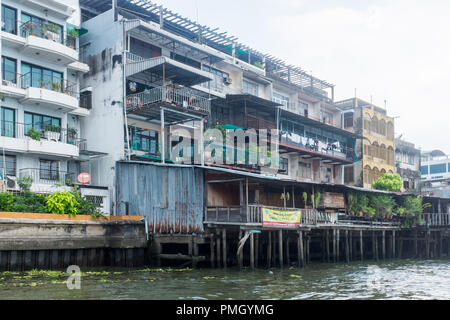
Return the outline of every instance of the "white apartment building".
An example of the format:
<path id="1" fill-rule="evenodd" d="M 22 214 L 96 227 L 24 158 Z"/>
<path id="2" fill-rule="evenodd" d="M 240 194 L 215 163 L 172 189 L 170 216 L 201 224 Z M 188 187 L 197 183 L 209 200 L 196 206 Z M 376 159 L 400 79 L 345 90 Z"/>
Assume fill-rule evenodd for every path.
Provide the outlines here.
<path id="1" fill-rule="evenodd" d="M 421 178 L 423 185 L 422 190 L 422 194 L 440 197 L 450 197 L 450 156 L 439 150 L 433 150 L 435 151 L 422 152 L 421 167 Z"/>
<path id="2" fill-rule="evenodd" d="M 72 183 L 77 183 L 77 174 L 88 171 L 90 158 L 101 154 L 89 151 L 81 123 L 82 119 L 89 116 L 90 112 L 86 99 L 80 99 L 80 77 L 89 71 L 89 66 L 81 62 L 79 56 L 79 35 L 87 30 L 80 29 L 80 11 L 78 0 L 1 0 L 1 24 L 0 43 L 2 80 L 0 90 L 1 107 L 0 118 L 0 144 L 2 160 L 0 164 L 3 184 L 3 190 L 18 190 L 17 178 L 29 176 L 33 179 L 32 192 L 49 193 Z M 103 211 L 109 211 L 109 201 L 106 197 L 108 193 L 101 189 L 81 188 L 84 194 L 98 197 L 95 201 L 104 202 Z"/>

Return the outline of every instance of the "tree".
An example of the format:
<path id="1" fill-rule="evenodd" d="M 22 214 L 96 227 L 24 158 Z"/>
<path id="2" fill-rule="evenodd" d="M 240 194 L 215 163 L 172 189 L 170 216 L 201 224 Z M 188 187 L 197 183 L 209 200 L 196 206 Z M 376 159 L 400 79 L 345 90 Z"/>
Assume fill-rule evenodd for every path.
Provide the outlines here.
<path id="1" fill-rule="evenodd" d="M 400 191 L 402 186 L 402 180 L 399 174 L 392 174 L 386 173 L 386 174 L 376 180 L 373 186 L 374 189 L 386 191 Z"/>

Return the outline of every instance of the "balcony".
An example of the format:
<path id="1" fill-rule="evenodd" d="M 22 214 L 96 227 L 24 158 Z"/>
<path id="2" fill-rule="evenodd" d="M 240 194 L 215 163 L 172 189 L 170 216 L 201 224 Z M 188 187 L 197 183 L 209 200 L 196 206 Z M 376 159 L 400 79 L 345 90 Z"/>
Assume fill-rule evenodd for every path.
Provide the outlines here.
<path id="1" fill-rule="evenodd" d="M 61 189 L 65 189 L 69 190 L 69 186 L 75 182 L 75 174 L 59 170 L 51 170 L 36 168 L 25 168 L 20 170 L 19 171 L 19 178 L 27 177 L 31 177 L 33 182 L 31 187 L 31 191 L 34 192 L 50 193 Z"/>
<path id="2" fill-rule="evenodd" d="M 41 73 L 30 72 L 19 77 L 17 85 L 21 88 L 25 90 L 23 99 L 21 99 L 21 103 L 35 104 L 68 112 L 77 109 L 79 106 L 78 84 L 64 79 L 47 79 L 41 75 Z"/>
<path id="3" fill-rule="evenodd" d="M 189 113 L 193 113 L 201 116 L 210 114 L 210 100 L 194 93 L 194 90 L 187 88 L 177 88 L 173 86 L 166 86 L 164 87 L 158 87 L 139 93 L 134 94 L 127 96 L 126 104 L 128 113 L 135 114 L 149 118 L 158 118 L 160 113 L 159 108 L 163 107 Z"/>
<path id="4" fill-rule="evenodd" d="M 20 123 L 4 121 L 0 121 L 0 140 L 5 150 L 13 152 L 24 153 L 45 154 L 66 157 L 78 157 L 80 148 L 84 140 L 78 138 L 76 133 L 73 130 L 47 126 L 41 129 L 34 128 L 35 133 L 30 134 L 31 125 Z M 33 138 L 29 137 L 33 134 Z"/>

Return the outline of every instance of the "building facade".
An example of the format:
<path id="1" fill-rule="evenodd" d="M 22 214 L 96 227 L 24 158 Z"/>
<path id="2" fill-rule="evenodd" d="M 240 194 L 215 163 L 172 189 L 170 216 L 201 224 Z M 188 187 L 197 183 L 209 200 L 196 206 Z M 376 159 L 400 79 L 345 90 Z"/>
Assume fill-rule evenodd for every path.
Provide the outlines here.
<path id="1" fill-rule="evenodd" d="M 334 102 L 334 86 L 276 58 L 268 56 L 239 43 L 236 39 L 203 26 L 200 31 L 198 24 L 147 1 L 145 7 L 129 1 L 90 1 L 80 0 L 83 22 L 82 27 L 90 31 L 81 37 L 81 52 L 90 69 L 83 77 L 83 87 L 92 89 L 92 109 L 89 116 L 83 119 L 84 131 L 92 148 L 108 155 L 91 164 L 95 184 L 107 185 L 113 198 L 117 189 L 115 171 L 116 162 L 124 160 L 167 164 L 178 163 L 187 154 L 194 155 L 193 159 L 182 161 L 183 165 L 198 165 L 254 174 L 266 174 L 258 163 L 251 163 L 252 142 L 248 136 L 244 139 L 246 153 L 245 160 L 228 163 L 220 163 L 205 155 L 203 148 L 209 147 L 203 140 L 203 132 L 210 127 L 225 130 L 250 129 L 256 132 L 256 141 L 262 141 L 262 129 L 278 131 L 279 170 L 270 174 L 279 179 L 315 183 L 343 184 L 343 165 L 353 164 L 355 157 L 356 134 L 345 130 L 341 112 Z M 231 148 L 237 155 L 240 146 L 233 142 Z M 116 203 L 116 211 L 123 211 L 122 204 Z M 185 132 L 174 136 L 174 132 L 181 129 Z"/>
<path id="2" fill-rule="evenodd" d="M 446 155 L 441 150 L 436 150 L 428 152 L 423 152 L 421 162 L 421 178 L 423 186 L 421 190 L 423 195 L 447 198 L 450 197 L 450 156 Z"/>
<path id="3" fill-rule="evenodd" d="M 421 151 L 416 148 L 414 144 L 397 138 L 395 141 L 395 158 L 396 172 L 401 176 L 403 183 L 403 188 L 405 191 L 420 194 L 421 180 L 421 174 L 420 170 L 421 166 Z"/>
<path id="4" fill-rule="evenodd" d="M 69 184 L 77 183 L 77 174 L 88 171 L 90 157 L 96 154 L 89 151 L 82 125 L 82 119 L 89 116 L 89 107 L 81 97 L 80 77 L 89 70 L 89 66 L 81 62 L 79 56 L 80 12 L 78 1 L 73 0 L 57 1 L 23 1 L 1 0 L 1 64 L 2 81 L 0 89 L 1 105 L 1 122 L 2 172 L 3 190 L 18 190 L 17 178 L 31 177 L 33 182 L 31 190 L 35 192 L 49 193 L 62 188 Z M 91 187 L 89 190 L 81 193 L 95 197 L 98 203 L 105 202 L 104 211 L 110 211 L 103 190 Z"/>
<path id="5" fill-rule="evenodd" d="M 358 134 L 363 138 L 358 140 L 355 150 L 358 161 L 354 164 L 345 167 L 344 172 L 344 180 L 345 184 L 353 185 L 366 188 L 372 188 L 372 184 L 380 177 L 386 173 L 395 173 L 395 165 L 394 156 L 395 152 L 394 129 L 394 118 L 387 116 L 386 110 L 380 108 L 359 98 L 352 98 L 343 101 L 337 102 L 336 105 L 343 110 L 343 120 L 345 129 Z"/>

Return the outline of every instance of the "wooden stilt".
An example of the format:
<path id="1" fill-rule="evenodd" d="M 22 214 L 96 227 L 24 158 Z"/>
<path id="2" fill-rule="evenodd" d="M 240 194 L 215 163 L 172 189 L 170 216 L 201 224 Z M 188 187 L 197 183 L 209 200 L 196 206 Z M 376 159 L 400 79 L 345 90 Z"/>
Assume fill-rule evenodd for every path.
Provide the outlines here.
<path id="1" fill-rule="evenodd" d="M 252 270 L 255 268 L 255 258 L 254 241 L 254 233 L 251 233 L 250 238 L 250 266 Z"/>
<path id="2" fill-rule="evenodd" d="M 336 262 L 337 262 L 337 260 L 336 255 L 337 257 L 336 250 L 337 247 L 336 242 L 336 229 L 333 229 L 333 261 Z"/>
<path id="3" fill-rule="evenodd" d="M 243 269 L 243 250 L 244 252 L 243 248 L 242 250 L 238 255 L 238 264 L 239 268 Z M 242 230 L 239 230 L 239 241 L 243 238 L 243 234 Z"/>
<path id="4" fill-rule="evenodd" d="M 348 230 L 345 230 L 345 250 L 346 262 L 349 263 L 350 261 L 350 256 L 349 241 L 349 237 Z"/>
<path id="5" fill-rule="evenodd" d="M 258 268 L 259 254 L 259 234 L 255 234 L 255 267 Z"/>
<path id="6" fill-rule="evenodd" d="M 386 235 L 384 229 L 382 232 L 382 257 L 384 261 L 386 258 L 386 248 L 385 244 L 386 240 Z"/>
<path id="7" fill-rule="evenodd" d="M 363 230 L 360 230 L 359 233 L 359 241 L 360 247 L 359 245 L 360 253 L 360 260 L 363 261 L 364 259 L 364 252 L 363 247 L 364 249 L 363 236 Z"/>
<path id="8" fill-rule="evenodd" d="M 350 248 L 349 246 L 350 256 L 350 261 L 354 260 L 353 253 L 353 238 L 352 236 L 353 234 L 351 230 L 349 230 L 349 242 Z"/>
<path id="9" fill-rule="evenodd" d="M 400 241 L 399 244 L 399 258 L 402 259 L 403 255 L 403 250 L 404 240 L 400 238 L 399 241 Z"/>
<path id="10" fill-rule="evenodd" d="M 340 231 L 338 228 L 336 231 L 336 261 L 339 262 L 340 258 Z"/>
<path id="11" fill-rule="evenodd" d="M 392 257 L 395 258 L 396 258 L 396 232 L 394 229 L 392 232 Z"/>
<path id="12" fill-rule="evenodd" d="M 214 237 L 212 233 L 210 236 L 210 262 L 211 268 L 215 268 L 215 258 L 214 241 Z"/>
<path id="13" fill-rule="evenodd" d="M 379 258 L 379 252 L 378 241 L 378 237 L 376 232 L 374 232 L 375 238 L 374 237 L 375 245 L 375 253 L 376 259 L 378 262 Z"/>
<path id="14" fill-rule="evenodd" d="M 375 261 L 377 259 L 376 252 L 376 248 L 375 244 L 376 246 L 375 235 L 375 231 L 372 231 L 372 257 Z"/>
<path id="15" fill-rule="evenodd" d="M 417 258 L 418 258 L 418 232 L 417 227 L 414 231 L 414 257 Z"/>
<path id="16" fill-rule="evenodd" d="M 310 244 L 311 240 L 309 234 L 306 239 L 306 244 L 307 242 L 306 248 L 307 256 L 306 254 L 307 260 L 306 258 L 306 263 L 309 264 L 311 260 L 310 249 Z"/>
<path id="17" fill-rule="evenodd" d="M 270 231 L 268 231 L 268 237 L 267 254 L 267 265 L 269 269 L 271 267 L 272 259 L 272 232 Z"/>
<path id="18" fill-rule="evenodd" d="M 285 243 L 286 250 L 285 248 L 286 256 L 286 260 L 287 266 L 290 266 L 290 260 L 289 243 L 289 231 L 286 231 L 286 245 Z"/>
<path id="19" fill-rule="evenodd" d="M 283 236 L 283 232 L 280 228 L 279 233 L 279 260 L 280 268 L 283 268 Z"/>
<path id="20" fill-rule="evenodd" d="M 430 230 L 427 230 L 426 233 L 426 259 L 429 259 L 430 257 Z"/>
<path id="21" fill-rule="evenodd" d="M 199 254 L 199 246 L 195 238 L 193 240 L 193 267 L 196 267 L 197 265 L 198 258 Z"/>
<path id="22" fill-rule="evenodd" d="M 216 252 L 217 264 L 216 262 L 217 268 L 221 268 L 221 240 L 220 233 L 218 230 L 216 240 Z"/>
<path id="23" fill-rule="evenodd" d="M 326 244 L 326 250 L 327 262 L 330 262 L 330 256 L 329 239 L 329 230 L 326 230 L 326 240 L 325 238 Z"/>
<path id="24" fill-rule="evenodd" d="M 223 267 L 226 268 L 227 266 L 227 243 L 226 234 L 226 230 L 224 227 L 222 230 L 222 248 L 223 260 Z"/>
<path id="25" fill-rule="evenodd" d="M 299 231 L 298 234 L 298 261 L 299 267 L 304 267 L 304 260 L 303 243 L 303 231 Z"/>

